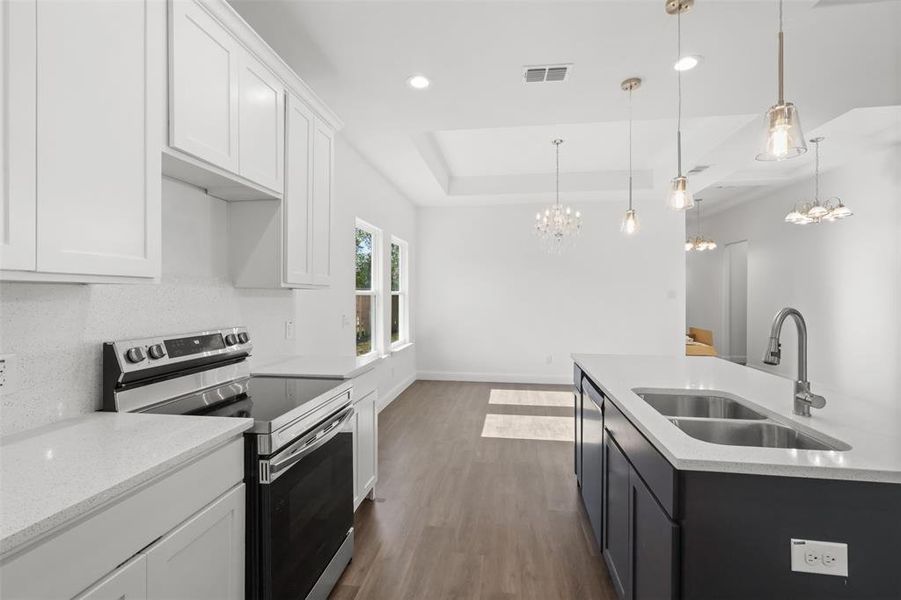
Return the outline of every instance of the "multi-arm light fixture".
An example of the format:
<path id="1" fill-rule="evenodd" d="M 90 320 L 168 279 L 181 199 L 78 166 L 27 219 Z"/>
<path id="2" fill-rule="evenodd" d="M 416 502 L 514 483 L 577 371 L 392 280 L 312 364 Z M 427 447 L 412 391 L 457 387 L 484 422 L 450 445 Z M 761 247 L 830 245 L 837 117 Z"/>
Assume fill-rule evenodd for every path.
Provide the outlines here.
<path id="1" fill-rule="evenodd" d="M 551 142 L 556 146 L 556 198 L 554 204 L 543 211 L 536 214 L 535 225 L 535 231 L 547 251 L 552 254 L 560 254 L 567 245 L 571 243 L 581 230 L 581 215 L 579 211 L 560 203 L 560 170 L 559 163 L 560 145 L 565 141 L 561 139 L 555 139 Z"/>
<path id="2" fill-rule="evenodd" d="M 853 212 L 837 197 L 821 203 L 819 196 L 819 145 L 825 138 L 817 136 L 809 141 L 815 145 L 815 192 L 813 202 L 806 202 L 800 205 L 796 205 L 785 217 L 785 221 L 792 224 L 803 225 L 814 223 L 819 223 L 824 221 L 831 222 L 852 216 Z"/>
<path id="3" fill-rule="evenodd" d="M 715 249 L 717 246 L 716 242 L 709 238 L 706 238 L 701 235 L 701 205 L 702 199 L 698 198 L 696 201 L 697 225 L 697 233 L 695 237 L 687 238 L 684 246 L 686 251 L 702 251 Z"/>

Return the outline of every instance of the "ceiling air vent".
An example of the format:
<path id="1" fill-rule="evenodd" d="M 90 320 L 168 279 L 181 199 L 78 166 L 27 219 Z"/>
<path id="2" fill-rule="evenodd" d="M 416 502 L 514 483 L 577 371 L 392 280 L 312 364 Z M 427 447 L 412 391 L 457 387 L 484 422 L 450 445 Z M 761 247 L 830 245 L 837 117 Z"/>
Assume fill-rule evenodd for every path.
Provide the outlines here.
<path id="1" fill-rule="evenodd" d="M 523 67 L 523 77 L 525 83 L 563 82 L 567 80 L 573 64 L 559 64 L 557 65 L 541 65 L 527 66 Z"/>
<path id="2" fill-rule="evenodd" d="M 710 168 L 710 165 L 698 165 L 688 171 L 687 175 L 695 175 L 700 173 Z"/>

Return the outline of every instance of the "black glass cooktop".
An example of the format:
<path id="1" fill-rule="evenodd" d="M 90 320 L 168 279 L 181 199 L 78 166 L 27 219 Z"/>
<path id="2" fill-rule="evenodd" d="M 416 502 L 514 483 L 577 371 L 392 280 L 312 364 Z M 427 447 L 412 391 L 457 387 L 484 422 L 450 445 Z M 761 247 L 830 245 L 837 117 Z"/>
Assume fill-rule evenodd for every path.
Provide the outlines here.
<path id="1" fill-rule="evenodd" d="M 289 413 L 304 414 L 330 398 L 337 389 L 345 385 L 345 381 L 333 379 L 311 379 L 268 377 L 252 377 L 247 380 L 219 388 L 213 391 L 184 398 L 148 409 L 146 412 L 161 414 L 180 414 L 252 418 L 259 423 L 270 423 Z"/>

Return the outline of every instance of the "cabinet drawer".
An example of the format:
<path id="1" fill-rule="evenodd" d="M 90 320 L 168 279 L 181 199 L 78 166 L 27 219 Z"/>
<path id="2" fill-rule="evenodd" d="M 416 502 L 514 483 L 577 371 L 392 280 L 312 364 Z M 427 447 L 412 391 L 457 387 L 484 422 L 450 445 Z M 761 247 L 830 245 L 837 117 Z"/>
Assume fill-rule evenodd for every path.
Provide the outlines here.
<path id="1" fill-rule="evenodd" d="M 672 466 L 635 427 L 612 402 L 605 402 L 605 427 L 608 434 L 614 438 L 635 470 L 670 516 L 675 516 L 677 487 L 676 471 Z"/>
<path id="2" fill-rule="evenodd" d="M 49 539 L 4 561 L 0 566 L 3 598 L 70 598 L 116 568 L 122 560 L 135 554 L 243 479 L 243 438 L 237 438 L 225 445 L 143 486 L 100 510 L 77 521 Z"/>

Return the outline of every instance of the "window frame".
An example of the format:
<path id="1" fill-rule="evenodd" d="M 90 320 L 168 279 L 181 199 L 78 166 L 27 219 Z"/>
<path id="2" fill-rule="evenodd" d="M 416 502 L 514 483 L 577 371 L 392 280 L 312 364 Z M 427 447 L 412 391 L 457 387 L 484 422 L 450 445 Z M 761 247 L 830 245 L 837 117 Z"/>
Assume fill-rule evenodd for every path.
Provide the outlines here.
<path id="1" fill-rule="evenodd" d="M 390 349 L 394 350 L 411 343 L 410 326 L 409 259 L 409 244 L 404 240 L 393 235 L 390 237 L 389 256 L 389 283 L 388 287 L 389 301 L 389 338 Z M 393 342 L 390 338 L 391 305 L 394 296 L 399 296 L 399 325 L 398 340 Z M 399 271 L 398 290 L 394 291 L 391 285 L 392 274 L 390 273 L 391 265 L 391 252 L 394 245 L 398 246 L 400 254 L 398 264 Z"/>
<path id="2" fill-rule="evenodd" d="M 355 355 L 357 359 L 366 358 L 380 353 L 382 348 L 382 322 L 380 297 L 382 290 L 382 233 L 380 229 L 362 219 L 356 218 L 355 222 L 354 243 L 354 256 L 355 260 L 354 279 L 354 319 L 355 323 L 354 336 Z M 366 290 L 358 290 L 356 286 L 356 230 L 364 231 L 372 236 L 372 250 L 370 262 L 370 288 Z M 357 354 L 356 339 L 356 321 L 357 299 L 361 296 L 370 296 L 370 308 L 371 348 L 369 352 L 362 354 Z"/>

